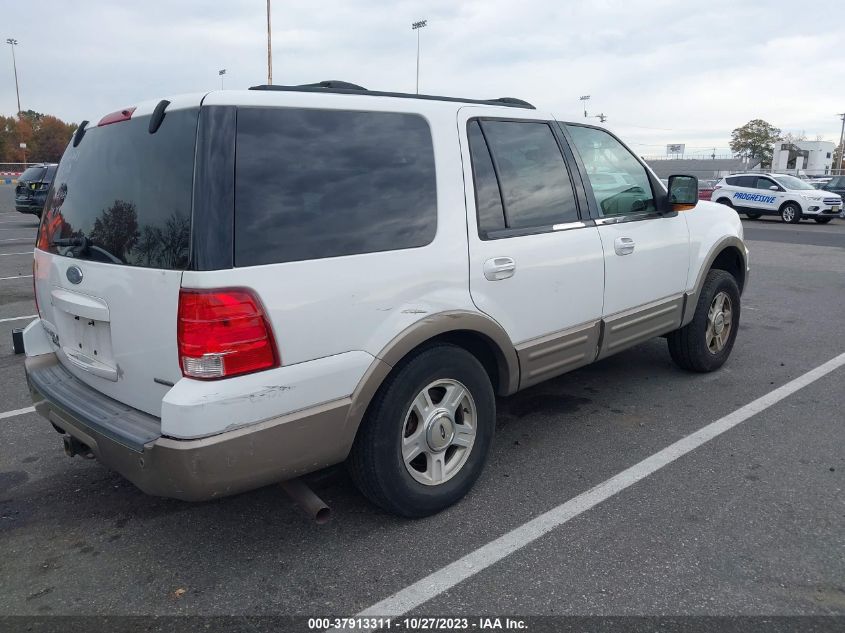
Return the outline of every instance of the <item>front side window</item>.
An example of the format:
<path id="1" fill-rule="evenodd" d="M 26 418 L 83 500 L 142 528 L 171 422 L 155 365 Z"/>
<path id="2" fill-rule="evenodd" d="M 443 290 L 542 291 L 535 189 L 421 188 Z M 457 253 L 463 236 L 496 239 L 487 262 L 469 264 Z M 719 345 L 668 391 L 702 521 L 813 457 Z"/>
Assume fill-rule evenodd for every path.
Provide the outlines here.
<path id="1" fill-rule="evenodd" d="M 574 193 L 567 168 L 551 127 L 546 122 L 524 121 L 484 120 L 470 123 L 469 135 L 473 165 L 479 199 L 479 228 L 495 227 L 497 208 L 496 197 L 500 194 L 500 203 L 504 212 L 504 224 L 506 229 L 522 229 L 551 228 L 555 225 L 577 221 L 579 216 Z M 493 189 L 490 170 L 497 179 L 497 188 Z M 484 155 L 489 147 L 489 157 Z"/>
<path id="2" fill-rule="evenodd" d="M 774 182 L 767 178 L 758 177 L 756 181 L 756 189 L 770 190 L 771 186 L 775 186 Z"/>
<path id="3" fill-rule="evenodd" d="M 611 135 L 604 130 L 568 124 L 567 128 L 586 168 L 592 189 L 603 216 L 619 216 L 656 212 L 656 207 L 654 197 L 646 170 L 630 151 Z"/>
<path id="4" fill-rule="evenodd" d="M 791 190 L 812 190 L 815 188 L 803 180 L 789 175 L 785 175 L 781 176 L 777 176 L 776 179 L 779 184 L 786 189 Z"/>
<path id="5" fill-rule="evenodd" d="M 239 108 L 237 122 L 235 185 L 235 266 L 244 266 L 297 261 L 425 246 L 435 238 L 437 215 L 434 153 L 429 125 L 422 116 L 402 113 L 284 108 Z"/>

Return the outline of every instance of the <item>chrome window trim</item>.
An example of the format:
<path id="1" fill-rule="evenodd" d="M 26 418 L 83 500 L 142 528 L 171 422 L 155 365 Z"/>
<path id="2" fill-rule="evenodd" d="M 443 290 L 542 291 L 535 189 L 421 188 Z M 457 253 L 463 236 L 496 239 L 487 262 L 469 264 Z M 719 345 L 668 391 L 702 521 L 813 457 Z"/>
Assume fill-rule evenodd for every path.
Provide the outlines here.
<path id="1" fill-rule="evenodd" d="M 552 231 L 563 231 L 581 228 L 584 228 L 588 225 L 584 222 L 579 220 L 571 222 L 556 224 L 552 226 Z"/>

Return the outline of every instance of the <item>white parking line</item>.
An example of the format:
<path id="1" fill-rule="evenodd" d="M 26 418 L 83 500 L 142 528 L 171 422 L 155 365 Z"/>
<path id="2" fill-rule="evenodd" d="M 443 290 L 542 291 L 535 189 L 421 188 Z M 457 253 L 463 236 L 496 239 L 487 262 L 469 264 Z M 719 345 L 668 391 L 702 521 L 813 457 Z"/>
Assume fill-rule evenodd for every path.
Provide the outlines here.
<path id="1" fill-rule="evenodd" d="M 4 256 L 21 255 L 26 255 L 34 253 L 34 251 L 27 251 L 25 252 L 5 253 L 0 253 L 0 257 Z"/>
<path id="2" fill-rule="evenodd" d="M 679 440 L 640 462 L 581 494 L 537 517 L 362 611 L 358 616 L 400 616 L 423 604 L 494 564 L 578 516 L 757 414 L 776 404 L 802 388 L 845 365 L 845 352 L 825 363 L 718 420 Z"/>
<path id="3" fill-rule="evenodd" d="M 34 407 L 30 406 L 30 407 L 14 410 L 2 413 L 0 413 L 0 419 L 3 419 L 25 414 L 30 413 L 35 411 Z"/>
<path id="4" fill-rule="evenodd" d="M 5 277 L 0 278 L 0 281 L 18 279 L 31 278 L 34 276 L 32 275 L 19 275 L 15 276 Z"/>
<path id="5" fill-rule="evenodd" d="M 0 319 L 0 323 L 5 322 L 17 321 L 18 320 L 33 319 L 38 317 L 38 315 L 30 315 L 26 316 L 7 318 L 2 318 Z"/>
<path id="6" fill-rule="evenodd" d="M 25 241 L 33 240 L 33 238 L 27 237 L 22 237 L 18 238 L 8 238 L 0 239 L 0 242 L 9 242 L 27 240 Z"/>

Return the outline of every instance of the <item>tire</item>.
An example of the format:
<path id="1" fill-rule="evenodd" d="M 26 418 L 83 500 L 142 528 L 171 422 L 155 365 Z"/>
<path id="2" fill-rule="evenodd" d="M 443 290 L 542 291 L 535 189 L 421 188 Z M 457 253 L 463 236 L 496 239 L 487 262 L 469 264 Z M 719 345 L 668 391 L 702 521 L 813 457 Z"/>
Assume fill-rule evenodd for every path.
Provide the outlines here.
<path id="1" fill-rule="evenodd" d="M 365 497 L 388 512 L 411 518 L 435 514 L 459 501 L 475 483 L 484 467 L 494 435 L 496 412 L 494 392 L 487 372 L 474 356 L 462 348 L 447 344 L 439 344 L 423 350 L 398 366 L 379 389 L 359 429 L 347 463 L 352 479 Z M 446 393 L 457 394 L 459 388 L 464 388 L 466 395 L 451 417 L 447 413 Z M 407 464 L 402 445 L 422 447 L 422 451 Z M 450 444 L 450 436 L 463 442 L 464 446 Z M 475 426 L 474 439 L 466 432 Z M 424 400 L 424 393 L 429 394 L 429 400 Z M 439 478 L 436 468 L 440 464 Z"/>
<path id="2" fill-rule="evenodd" d="M 789 202 L 780 207 L 780 215 L 783 222 L 792 224 L 796 224 L 800 222 L 802 217 L 802 212 L 800 207 L 795 202 Z"/>
<path id="3" fill-rule="evenodd" d="M 756 213 L 746 213 L 745 215 L 750 219 L 755 220 L 759 219 L 760 218 L 762 214 Z"/>
<path id="4" fill-rule="evenodd" d="M 826 224 L 830 222 L 832 218 L 814 218 L 815 222 L 819 224 Z"/>
<path id="5" fill-rule="evenodd" d="M 683 369 L 696 372 L 711 372 L 721 367 L 729 357 L 735 341 L 741 312 L 740 295 L 736 279 L 729 273 L 723 270 L 713 269 L 708 272 L 700 294 L 692 321 L 685 326 L 669 334 L 667 341 L 670 354 L 674 362 Z M 729 302 L 730 313 L 727 334 L 722 335 L 723 329 L 716 335 L 715 328 L 716 324 L 711 321 L 711 311 L 718 297 L 726 297 Z M 711 334 L 719 337 L 719 342 L 711 338 Z M 717 312 L 713 317 L 719 317 Z"/>

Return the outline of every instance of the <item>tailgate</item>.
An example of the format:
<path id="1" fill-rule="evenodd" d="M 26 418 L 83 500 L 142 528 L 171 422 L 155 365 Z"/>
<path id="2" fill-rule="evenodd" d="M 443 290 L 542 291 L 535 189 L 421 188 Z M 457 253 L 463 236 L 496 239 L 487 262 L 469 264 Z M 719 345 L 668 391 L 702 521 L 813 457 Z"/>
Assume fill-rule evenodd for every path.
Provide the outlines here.
<path id="1" fill-rule="evenodd" d="M 39 312 L 62 365 L 75 377 L 108 397 L 154 416 L 160 416 L 162 397 L 181 376 L 177 348 L 177 311 L 182 272 L 188 265 L 191 225 L 194 159 L 199 105 L 198 99 L 191 103 L 170 104 L 157 127 L 151 123 L 152 106 L 124 110 L 117 121 L 87 128 L 66 149 L 47 197 L 35 255 L 35 286 Z"/>
<path id="2" fill-rule="evenodd" d="M 60 362 L 76 377 L 105 395 L 152 415 L 160 416 L 162 398 L 172 384 L 181 379 L 176 342 L 176 319 L 182 271 L 158 270 L 72 259 L 36 250 L 36 289 L 40 315 L 56 348 Z M 81 279 L 77 285 L 68 279 Z"/>

